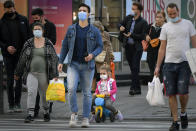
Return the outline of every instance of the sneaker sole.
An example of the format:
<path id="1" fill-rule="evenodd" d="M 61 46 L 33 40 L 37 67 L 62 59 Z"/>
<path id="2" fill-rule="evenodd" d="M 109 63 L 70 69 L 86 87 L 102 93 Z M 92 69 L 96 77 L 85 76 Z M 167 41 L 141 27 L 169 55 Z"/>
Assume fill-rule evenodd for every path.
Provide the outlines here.
<path id="1" fill-rule="evenodd" d="M 72 128 L 73 128 L 77 127 L 77 123 L 69 123 L 69 127 Z"/>

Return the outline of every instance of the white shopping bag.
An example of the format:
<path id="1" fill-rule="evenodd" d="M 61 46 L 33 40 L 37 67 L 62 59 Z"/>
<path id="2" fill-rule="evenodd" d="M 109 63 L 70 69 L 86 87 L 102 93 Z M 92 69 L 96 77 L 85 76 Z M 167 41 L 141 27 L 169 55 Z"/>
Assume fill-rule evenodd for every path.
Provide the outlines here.
<path id="1" fill-rule="evenodd" d="M 148 82 L 148 90 L 146 98 L 148 102 L 151 106 L 156 106 L 165 105 L 164 97 L 163 94 L 162 89 L 163 91 L 163 85 L 160 81 L 158 77 L 154 76 L 153 80 L 151 81 L 153 82 Z"/>
<path id="2" fill-rule="evenodd" d="M 190 67 L 195 81 L 196 81 L 196 48 L 193 48 L 191 49 L 186 52 L 186 56 Z"/>

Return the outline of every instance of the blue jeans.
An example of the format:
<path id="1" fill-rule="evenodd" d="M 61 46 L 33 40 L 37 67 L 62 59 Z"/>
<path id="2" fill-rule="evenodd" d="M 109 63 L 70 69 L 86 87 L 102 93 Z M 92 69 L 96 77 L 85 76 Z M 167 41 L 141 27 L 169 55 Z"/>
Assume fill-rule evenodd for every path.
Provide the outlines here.
<path id="1" fill-rule="evenodd" d="M 89 115 L 91 111 L 92 98 L 91 91 L 92 82 L 94 74 L 94 69 L 90 69 L 88 68 L 88 64 L 79 63 L 74 61 L 73 60 L 69 66 L 68 65 L 67 74 L 68 98 L 70 106 L 71 112 L 74 113 L 78 112 L 77 99 L 76 91 L 77 91 L 78 82 L 80 81 L 80 85 L 83 93 L 83 117 L 89 117 Z"/>

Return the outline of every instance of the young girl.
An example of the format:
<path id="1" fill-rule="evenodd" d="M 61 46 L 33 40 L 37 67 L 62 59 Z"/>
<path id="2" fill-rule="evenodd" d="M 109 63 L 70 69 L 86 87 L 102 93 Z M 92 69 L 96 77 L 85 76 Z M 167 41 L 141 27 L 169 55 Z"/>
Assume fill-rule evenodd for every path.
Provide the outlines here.
<path id="1" fill-rule="evenodd" d="M 93 95 L 92 106 L 91 110 L 92 112 L 92 116 L 90 121 L 92 122 L 94 120 L 95 116 L 95 111 L 93 107 L 95 104 L 96 95 L 99 94 L 104 94 L 105 96 L 104 100 L 105 104 L 104 106 L 112 112 L 117 116 L 117 119 L 122 120 L 123 120 L 123 117 L 120 111 L 116 109 L 113 105 L 114 101 L 115 103 L 116 98 L 116 94 L 117 90 L 116 81 L 113 79 L 109 77 L 109 75 L 110 71 L 111 71 L 109 66 L 104 64 L 104 65 L 100 67 L 100 78 L 101 80 L 97 83 L 97 87 L 95 93 Z"/>

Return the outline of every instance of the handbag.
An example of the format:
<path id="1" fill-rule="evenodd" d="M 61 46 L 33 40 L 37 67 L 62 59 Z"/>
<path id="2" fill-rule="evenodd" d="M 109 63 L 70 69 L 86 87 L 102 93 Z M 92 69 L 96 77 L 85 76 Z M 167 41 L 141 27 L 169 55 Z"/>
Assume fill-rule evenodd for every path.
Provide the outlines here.
<path id="1" fill-rule="evenodd" d="M 102 63 L 104 62 L 106 55 L 106 51 L 103 50 L 99 55 L 95 57 L 95 62 Z"/>
<path id="2" fill-rule="evenodd" d="M 150 42 L 151 46 L 153 47 L 157 47 L 159 44 L 159 40 L 160 42 L 159 38 L 154 38 L 156 39 L 152 39 Z"/>

